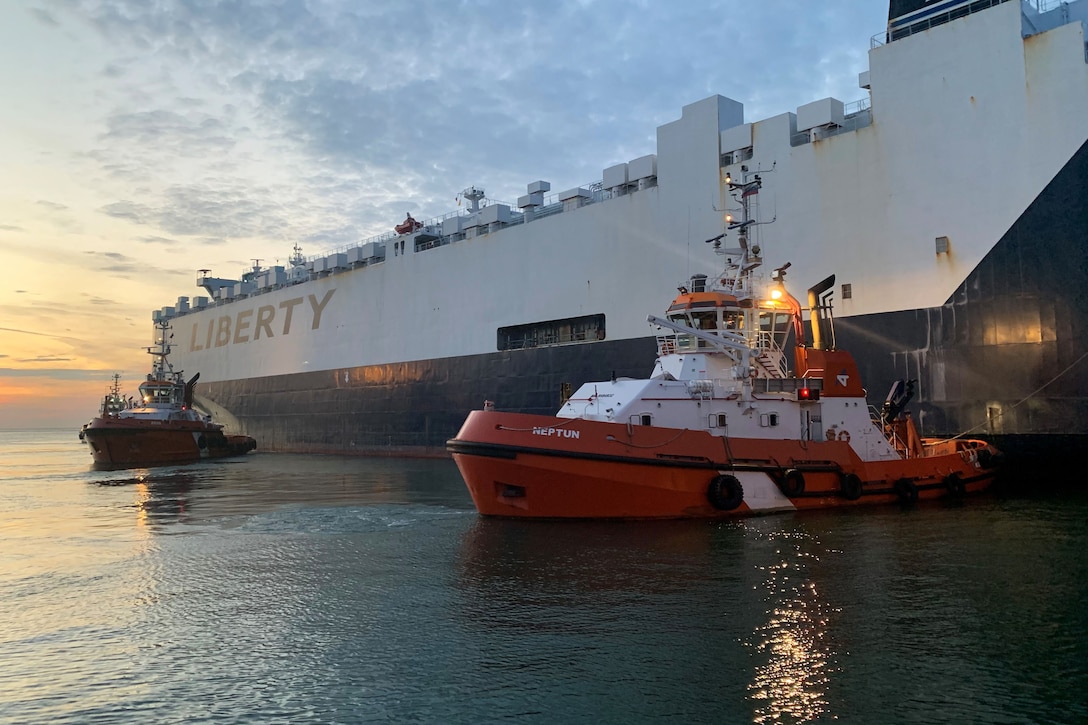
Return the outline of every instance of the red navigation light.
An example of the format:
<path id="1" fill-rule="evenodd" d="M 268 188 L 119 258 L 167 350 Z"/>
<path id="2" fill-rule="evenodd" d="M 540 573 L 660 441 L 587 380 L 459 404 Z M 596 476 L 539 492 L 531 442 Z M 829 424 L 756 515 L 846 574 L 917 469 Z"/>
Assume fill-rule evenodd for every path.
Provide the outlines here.
<path id="1" fill-rule="evenodd" d="M 814 401 L 819 399 L 819 390 L 806 387 L 797 390 L 797 400 L 802 401 Z"/>

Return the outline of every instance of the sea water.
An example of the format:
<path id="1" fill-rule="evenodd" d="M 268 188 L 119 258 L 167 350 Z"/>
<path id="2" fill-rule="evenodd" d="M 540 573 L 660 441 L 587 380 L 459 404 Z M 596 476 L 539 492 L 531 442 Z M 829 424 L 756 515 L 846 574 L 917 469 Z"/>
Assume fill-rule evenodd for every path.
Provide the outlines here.
<path id="1" fill-rule="evenodd" d="M 962 502 L 777 515 L 724 522 L 553 522 L 489 519 L 478 516 L 452 461 L 254 453 L 242 458 L 184 466 L 107 472 L 93 470 L 87 447 L 67 431 L 0 432 L 0 723 L 644 723 L 1075 723 L 1088 721 L 1088 488 L 1020 481 Z"/>

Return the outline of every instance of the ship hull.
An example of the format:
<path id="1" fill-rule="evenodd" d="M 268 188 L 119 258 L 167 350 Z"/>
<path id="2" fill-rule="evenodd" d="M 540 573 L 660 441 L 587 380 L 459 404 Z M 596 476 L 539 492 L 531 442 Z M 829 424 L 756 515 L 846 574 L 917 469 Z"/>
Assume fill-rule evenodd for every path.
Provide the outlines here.
<path id="1" fill-rule="evenodd" d="M 351 453 L 373 455 L 445 456 L 445 442 L 455 434 L 469 412 L 487 400 L 497 401 L 502 407 L 528 413 L 551 414 L 559 407 L 564 383 L 573 389 L 600 376 L 643 377 L 651 369 L 656 347 L 651 337 L 393 364 L 344 368 L 336 370 L 201 384 L 194 403 L 230 427 L 260 440 L 263 450 L 310 453 Z"/>
<path id="2" fill-rule="evenodd" d="M 92 421 L 84 431 L 96 466 L 109 467 L 136 467 L 183 464 L 204 460 L 243 455 L 256 448 L 255 440 L 245 435 L 225 435 L 220 431 L 184 423 L 99 418 Z"/>
<path id="3" fill-rule="evenodd" d="M 942 455 L 874 462 L 861 461 L 847 442 L 721 438 L 704 432 L 475 410 L 448 446 L 480 513 L 489 516 L 545 518 L 722 518 L 775 512 L 916 501 L 978 493 L 992 485 L 995 470 L 990 449 L 963 441 Z"/>
<path id="4" fill-rule="evenodd" d="M 445 457 L 445 442 L 454 436 L 468 413 L 490 399 L 502 410 L 550 416 L 559 406 L 564 382 L 576 389 L 585 382 L 610 377 L 645 377 L 656 352 L 653 338 L 646 338 L 385 365 L 202 384 L 196 404 L 233 428 L 262 441 L 262 449 L 286 452 Z M 988 441 L 1007 454 L 1009 476 L 1025 471 L 1051 475 L 1068 468 L 1088 443 L 1088 406 L 1080 396 L 1059 394 L 1023 401 L 993 371 L 1024 369 L 1024 350 L 996 344 L 971 350 L 954 343 L 928 351 L 931 358 L 958 359 L 962 362 L 942 369 L 962 371 L 964 383 L 975 385 L 951 396 L 935 396 L 925 377 L 918 396 L 909 406 L 923 436 L 946 437 L 964 433 Z M 845 349 L 862 350 L 857 357 L 861 378 L 870 381 L 869 403 L 878 406 L 894 381 L 924 376 L 913 346 L 944 308 L 838 320 L 838 338 Z M 1062 368 L 1041 358 L 1035 369 L 1039 378 L 1055 378 Z M 994 409 L 1014 411 L 1018 415 L 994 416 Z M 1045 416 L 1025 415 L 1043 408 L 1051 413 Z M 972 374 L 981 369 L 989 375 Z"/>

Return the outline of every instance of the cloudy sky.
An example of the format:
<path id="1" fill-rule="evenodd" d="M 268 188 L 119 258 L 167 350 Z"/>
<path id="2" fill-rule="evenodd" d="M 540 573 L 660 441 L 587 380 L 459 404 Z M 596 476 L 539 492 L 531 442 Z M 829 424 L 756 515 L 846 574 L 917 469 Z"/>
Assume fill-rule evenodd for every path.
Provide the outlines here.
<path id="1" fill-rule="evenodd" d="M 408 212 L 421 219 L 453 211 L 457 192 L 471 185 L 484 187 L 489 198 L 514 203 L 529 181 L 547 178 L 556 190 L 591 183 L 610 165 L 655 152 L 656 126 L 679 118 L 682 106 L 719 92 L 745 104 L 746 121 L 758 120 L 830 95 L 849 103 L 864 97 L 856 76 L 867 67 L 868 41 L 886 25 L 884 0 L 555 0 L 537 3 L 496 0 L 5 0 L 0 6 L 0 260 L 6 273 L 0 288 L 0 428 L 77 426 L 92 416 L 115 371 L 132 386 L 149 370 L 150 310 L 196 293 L 197 269 L 234 278 L 257 257 L 265 264 L 283 263 L 295 242 L 310 256 L 387 231 Z"/>

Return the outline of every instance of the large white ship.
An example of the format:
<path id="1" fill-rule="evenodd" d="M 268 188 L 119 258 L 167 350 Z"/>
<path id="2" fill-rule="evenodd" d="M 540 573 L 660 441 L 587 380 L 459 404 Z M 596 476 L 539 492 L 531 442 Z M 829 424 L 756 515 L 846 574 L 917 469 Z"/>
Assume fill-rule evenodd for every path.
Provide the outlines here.
<path id="1" fill-rule="evenodd" d="M 917 380 L 911 410 L 923 435 L 968 435 L 991 440 L 1013 460 L 1028 461 L 1078 449 L 1088 435 L 1088 104 L 1088 49 L 1085 42 L 1086 5 L 994 0 L 891 0 L 887 31 L 874 38 L 856 103 L 827 97 L 765 120 L 746 122 L 742 103 L 719 95 L 684 106 L 680 118 L 657 128 L 657 152 L 604 168 L 600 183 L 554 193 L 546 180 L 531 181 L 517 203 L 491 202 L 475 187 L 464 192 L 469 208 L 327 254 L 245 274 L 239 281 L 200 277 L 208 296 L 184 297 L 152 314 L 173 318 L 176 367 L 202 376 L 195 403 L 235 431 L 255 437 L 263 450 L 440 455 L 470 410 L 491 399 L 499 409 L 551 414 L 565 390 L 604 375 L 644 376 L 654 362 L 655 340 L 645 318 L 659 299 L 715 259 L 710 245 L 732 203 L 725 179 L 762 178 L 758 201 L 767 268 L 793 263 L 792 287 L 801 291 L 834 274 L 833 300 L 839 343 L 857 356 L 871 405 L 879 405 L 896 380 Z"/>

